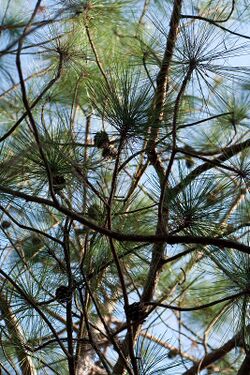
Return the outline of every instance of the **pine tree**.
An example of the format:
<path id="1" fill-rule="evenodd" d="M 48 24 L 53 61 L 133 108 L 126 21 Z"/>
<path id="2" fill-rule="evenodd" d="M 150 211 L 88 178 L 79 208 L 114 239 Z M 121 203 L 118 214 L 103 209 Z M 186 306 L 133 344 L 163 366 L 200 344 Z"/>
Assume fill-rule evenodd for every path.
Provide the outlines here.
<path id="1" fill-rule="evenodd" d="M 250 91 L 249 68 L 250 38 L 247 26 L 250 16 L 249 3 L 244 0 L 142 0 L 70 0 L 46 1 L 4 0 L 1 9 L 0 166 L 0 309 L 1 315 L 0 374 L 36 375 L 45 374 L 77 375 L 250 374 L 250 291 L 249 200 L 250 172 L 249 145 Z"/>

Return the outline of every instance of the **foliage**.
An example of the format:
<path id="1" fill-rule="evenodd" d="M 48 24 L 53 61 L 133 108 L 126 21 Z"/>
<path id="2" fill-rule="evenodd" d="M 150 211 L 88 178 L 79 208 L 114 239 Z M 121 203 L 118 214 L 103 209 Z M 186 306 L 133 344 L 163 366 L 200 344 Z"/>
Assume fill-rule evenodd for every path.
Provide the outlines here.
<path id="1" fill-rule="evenodd" d="M 249 224 L 250 150 L 249 127 L 250 85 L 248 60 L 250 48 L 250 37 L 246 26 L 250 15 L 249 5 L 246 1 L 220 0 L 155 1 L 73 0 L 46 1 L 4 0 L 1 8 L 0 97 L 0 310 L 1 314 L 0 373 L 25 375 L 60 374 L 82 375 L 99 374 L 128 375 L 173 374 L 241 374 L 249 360 L 250 347 Z"/>

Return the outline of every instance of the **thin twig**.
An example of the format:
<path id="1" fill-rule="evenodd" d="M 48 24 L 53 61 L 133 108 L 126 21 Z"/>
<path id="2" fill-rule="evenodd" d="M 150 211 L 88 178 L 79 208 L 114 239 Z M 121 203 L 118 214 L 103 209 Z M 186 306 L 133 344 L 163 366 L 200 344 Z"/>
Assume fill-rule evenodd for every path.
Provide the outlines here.
<path id="1" fill-rule="evenodd" d="M 211 24 L 219 28 L 224 31 L 236 36 L 246 39 L 250 40 L 250 36 L 235 32 L 217 23 L 218 22 L 211 19 L 200 16 L 190 15 L 182 15 L 179 17 L 187 19 L 195 19 L 210 23 Z"/>

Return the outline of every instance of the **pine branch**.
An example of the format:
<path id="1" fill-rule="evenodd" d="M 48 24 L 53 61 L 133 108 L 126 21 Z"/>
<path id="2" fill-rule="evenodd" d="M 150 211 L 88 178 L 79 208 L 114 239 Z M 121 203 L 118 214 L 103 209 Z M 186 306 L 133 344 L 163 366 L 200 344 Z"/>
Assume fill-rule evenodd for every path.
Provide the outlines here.
<path id="1" fill-rule="evenodd" d="M 203 305 L 188 307 L 183 307 L 175 306 L 168 304 L 161 303 L 155 302 L 148 302 L 144 305 L 161 307 L 168 309 L 181 312 L 196 311 L 205 309 L 228 301 L 232 301 L 236 300 L 241 297 L 247 295 L 249 295 L 249 291 L 245 290 L 236 294 L 225 297 L 220 299 Z"/>
<path id="2" fill-rule="evenodd" d="M 7 328 L 9 333 L 12 347 L 14 347 L 17 354 L 17 357 L 20 364 L 22 375 L 36 375 L 37 373 L 31 357 L 27 353 L 25 349 L 25 337 L 21 327 L 20 323 L 11 308 L 7 299 L 1 291 L 0 296 L 0 309 Z"/>
<path id="3" fill-rule="evenodd" d="M 219 156 L 215 158 L 210 161 L 204 163 L 193 170 L 187 176 L 183 178 L 181 182 L 171 189 L 170 195 L 172 199 L 174 197 L 194 180 L 198 176 L 207 171 L 213 168 L 215 164 L 216 165 L 219 166 L 222 162 L 226 161 L 235 155 L 250 147 L 250 139 L 247 139 L 247 140 L 237 144 L 235 144 L 224 149 L 223 148 L 223 152 Z"/>
<path id="4" fill-rule="evenodd" d="M 235 241 L 213 237 L 197 236 L 187 235 L 183 236 L 159 235 L 127 234 L 122 233 L 102 227 L 85 218 L 80 214 L 65 207 L 60 205 L 59 208 L 53 201 L 36 196 L 32 196 L 25 193 L 8 188 L 0 185 L 0 191 L 6 194 L 23 199 L 27 201 L 33 202 L 55 208 L 60 212 L 66 215 L 91 229 L 92 229 L 110 238 L 123 242 L 123 241 L 149 243 L 167 243 L 171 245 L 174 244 L 191 244 L 212 245 L 221 248 L 232 248 L 247 254 L 250 254 L 250 247 L 241 243 Z"/>
<path id="5" fill-rule="evenodd" d="M 226 32 L 241 38 L 249 40 L 250 38 L 250 36 L 235 32 L 219 24 L 218 25 L 218 21 L 215 21 L 211 19 L 204 17 L 200 16 L 188 15 L 181 15 L 180 17 L 184 19 L 195 19 L 203 21 L 213 25 Z"/>
<path id="6" fill-rule="evenodd" d="M 234 348 L 237 346 L 241 346 L 241 334 L 239 333 L 234 336 L 234 337 L 224 344 L 224 345 L 208 354 L 200 360 L 198 364 L 196 364 L 190 368 L 190 369 L 183 373 L 183 375 L 196 375 L 197 371 L 201 371 L 202 369 L 206 368 L 210 365 L 219 360 L 222 358 Z"/>
<path id="7" fill-rule="evenodd" d="M 52 78 L 42 91 L 37 97 L 30 105 L 29 103 L 29 110 L 31 111 L 44 97 L 44 96 L 49 89 L 53 86 L 56 81 L 60 78 L 62 69 L 62 56 L 60 56 L 59 64 L 58 65 L 58 69 L 56 74 L 54 78 Z M 27 109 L 23 114 L 16 122 L 0 139 L 0 143 L 7 139 L 17 128 L 23 121 L 28 115 Z"/>
<path id="8" fill-rule="evenodd" d="M 47 325 L 56 339 L 63 352 L 64 352 L 67 357 L 68 353 L 63 344 L 58 336 L 57 332 L 47 317 L 43 312 L 38 306 L 37 302 L 35 301 L 26 293 L 23 290 L 7 273 L 0 269 L 0 273 L 13 287 L 26 302 L 37 312 Z"/>
<path id="9" fill-rule="evenodd" d="M 153 335 L 148 332 L 145 332 L 141 331 L 139 335 L 147 338 L 153 341 L 159 345 L 169 350 L 170 354 L 171 355 L 176 356 L 178 355 L 194 363 L 198 363 L 200 361 L 195 357 L 186 352 L 181 351 L 176 347 L 165 340 L 162 340 L 157 337 Z"/>

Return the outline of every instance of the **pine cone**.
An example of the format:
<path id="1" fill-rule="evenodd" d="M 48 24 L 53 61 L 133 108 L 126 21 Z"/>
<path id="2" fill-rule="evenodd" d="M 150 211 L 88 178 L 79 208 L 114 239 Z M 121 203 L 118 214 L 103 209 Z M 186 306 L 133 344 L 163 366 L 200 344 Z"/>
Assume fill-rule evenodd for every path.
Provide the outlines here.
<path id="1" fill-rule="evenodd" d="M 109 139 L 108 134 L 104 131 L 99 131 L 101 132 L 97 132 L 94 138 L 94 145 L 98 148 L 105 148 L 109 147 Z"/>
<path id="2" fill-rule="evenodd" d="M 134 321 L 132 322 L 139 321 L 144 321 L 143 319 L 145 316 L 145 309 L 143 304 L 139 302 L 135 302 L 128 306 L 127 310 L 125 309 L 126 314 L 129 320 Z"/>
<path id="3" fill-rule="evenodd" d="M 66 185 L 66 181 L 63 175 L 56 175 L 52 177 L 53 188 L 54 188 L 55 193 L 57 193 L 64 189 Z"/>
<path id="4" fill-rule="evenodd" d="M 66 302 L 70 301 L 72 297 L 72 293 L 69 287 L 62 285 L 61 286 L 57 288 L 55 293 L 55 297 L 58 302 Z"/>
<path id="5" fill-rule="evenodd" d="M 8 229 L 11 225 L 11 223 L 9 221 L 5 220 L 1 222 L 1 227 L 4 229 Z"/>

